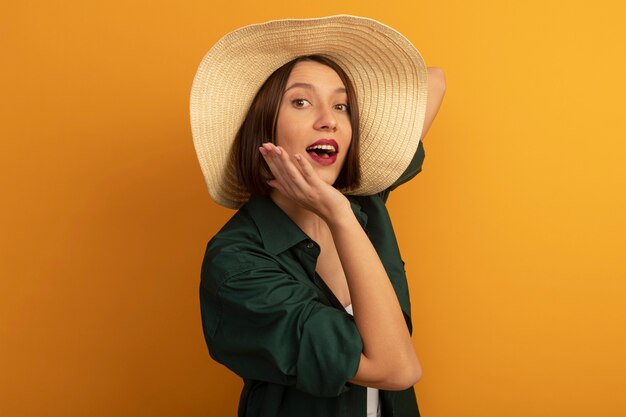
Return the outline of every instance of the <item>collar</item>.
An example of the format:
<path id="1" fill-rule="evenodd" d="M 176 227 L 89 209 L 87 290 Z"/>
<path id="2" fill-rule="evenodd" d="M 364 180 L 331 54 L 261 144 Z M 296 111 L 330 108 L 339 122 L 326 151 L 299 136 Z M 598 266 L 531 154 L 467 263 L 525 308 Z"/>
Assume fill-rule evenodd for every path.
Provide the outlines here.
<path id="1" fill-rule="evenodd" d="M 244 207 L 257 226 L 266 250 L 275 255 L 280 253 L 306 240 L 312 240 L 309 236 L 304 233 L 296 223 L 291 220 L 281 208 L 274 203 L 269 196 L 264 196 L 252 195 Z M 347 196 L 349 200 L 354 214 L 361 225 L 365 230 L 367 223 L 367 214 L 363 212 L 360 204 L 351 196 Z"/>

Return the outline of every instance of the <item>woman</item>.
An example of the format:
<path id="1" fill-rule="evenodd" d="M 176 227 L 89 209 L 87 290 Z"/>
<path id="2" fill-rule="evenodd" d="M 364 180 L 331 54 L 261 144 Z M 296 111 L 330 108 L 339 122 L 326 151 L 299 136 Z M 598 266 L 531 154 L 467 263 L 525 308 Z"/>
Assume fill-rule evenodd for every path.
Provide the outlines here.
<path id="1" fill-rule="evenodd" d="M 200 290 L 203 328 L 210 355 L 245 379 L 238 416 L 419 416 L 413 385 L 421 377 L 421 367 L 411 341 L 410 307 L 404 267 L 384 203 L 390 191 L 420 172 L 424 154 L 420 139 L 429 127 L 443 97 L 445 83 L 441 71 L 425 67 L 418 51 L 400 34 L 374 20 L 350 16 L 335 16 L 326 18 L 276 21 L 241 28 L 223 37 L 202 60 L 192 88 L 191 113 L 195 147 L 213 200 L 225 206 L 240 209 L 209 243 L 203 264 Z"/>

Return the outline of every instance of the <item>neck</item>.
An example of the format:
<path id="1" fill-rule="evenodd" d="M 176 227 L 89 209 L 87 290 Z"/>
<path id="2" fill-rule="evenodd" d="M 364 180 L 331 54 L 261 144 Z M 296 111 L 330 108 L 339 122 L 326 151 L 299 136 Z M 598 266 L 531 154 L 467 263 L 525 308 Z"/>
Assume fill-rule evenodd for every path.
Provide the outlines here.
<path id="1" fill-rule="evenodd" d="M 319 240 L 320 237 L 328 231 L 328 227 L 324 220 L 312 211 L 308 210 L 274 189 L 270 194 L 270 197 L 276 205 L 280 207 L 294 223 L 296 223 L 312 240 Z"/>

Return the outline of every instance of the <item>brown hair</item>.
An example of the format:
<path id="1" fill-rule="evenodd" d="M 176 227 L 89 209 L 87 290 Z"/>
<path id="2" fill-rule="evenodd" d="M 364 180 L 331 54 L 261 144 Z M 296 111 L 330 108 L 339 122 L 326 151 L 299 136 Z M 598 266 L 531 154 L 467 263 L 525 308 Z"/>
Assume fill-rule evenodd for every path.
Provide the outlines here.
<path id="1" fill-rule="evenodd" d="M 259 147 L 265 142 L 276 143 L 276 127 L 280 105 L 288 79 L 294 67 L 298 62 L 307 61 L 313 61 L 328 66 L 336 72 L 345 86 L 348 100 L 348 109 L 352 130 L 351 142 L 342 168 L 333 186 L 339 189 L 356 187 L 360 184 L 361 174 L 359 160 L 359 115 L 355 90 L 348 76 L 338 64 L 326 57 L 319 55 L 308 55 L 299 57 L 287 63 L 278 69 L 266 80 L 257 93 L 235 138 L 231 153 L 231 160 L 235 168 L 237 179 L 251 194 L 260 195 L 268 195 L 271 189 L 266 182 L 274 177 L 259 151 Z"/>

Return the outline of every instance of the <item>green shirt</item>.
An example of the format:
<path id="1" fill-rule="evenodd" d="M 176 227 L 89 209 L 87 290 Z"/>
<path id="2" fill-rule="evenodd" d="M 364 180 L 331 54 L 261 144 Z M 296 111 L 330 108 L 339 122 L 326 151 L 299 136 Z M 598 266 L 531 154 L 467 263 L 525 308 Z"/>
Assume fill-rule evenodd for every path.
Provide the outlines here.
<path id="1" fill-rule="evenodd" d="M 363 346 L 361 338 L 354 321 L 316 272 L 316 261 L 321 249 L 269 197 L 253 196 L 208 243 L 201 273 L 200 298 L 203 330 L 211 357 L 243 378 L 244 385 L 239 404 L 238 417 L 366 417 L 366 387 L 347 382 L 356 374 Z M 393 285 L 410 333 L 412 330 L 409 295 L 403 262 L 385 204 L 390 191 L 420 173 L 424 155 L 422 142 L 408 168 L 389 189 L 373 196 L 348 196 L 354 213 L 373 244 Z M 419 413 L 413 387 L 402 391 L 379 391 L 383 417 L 418 417 Z"/>

